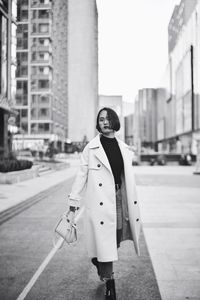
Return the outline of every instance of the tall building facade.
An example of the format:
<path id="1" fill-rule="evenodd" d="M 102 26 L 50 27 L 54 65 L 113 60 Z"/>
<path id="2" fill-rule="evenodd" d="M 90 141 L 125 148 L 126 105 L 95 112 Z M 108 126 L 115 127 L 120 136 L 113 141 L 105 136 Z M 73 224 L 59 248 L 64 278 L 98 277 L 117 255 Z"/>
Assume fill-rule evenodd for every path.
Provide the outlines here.
<path id="1" fill-rule="evenodd" d="M 11 134 L 12 136 L 11 127 L 12 127 L 10 123 L 11 117 L 15 116 L 15 112 L 13 109 L 15 98 L 16 83 L 15 82 L 16 60 L 16 19 L 17 9 L 16 0 L 1 0 L 0 3 L 0 156 L 7 156 L 11 150 Z"/>
<path id="2" fill-rule="evenodd" d="M 133 144 L 134 146 L 134 138 L 133 134 L 134 132 L 134 115 L 132 114 L 128 115 L 127 114 L 124 118 L 124 129 L 125 143 L 127 143 L 127 144 L 132 146 Z"/>
<path id="3" fill-rule="evenodd" d="M 95 136 L 95 127 L 98 99 L 98 16 L 96 2 L 95 0 L 68 0 L 69 12 L 69 28 L 68 41 L 69 45 L 68 52 L 68 111 L 69 109 L 68 118 L 68 136 L 71 141 L 79 143 L 84 140 L 89 140 Z"/>
<path id="4" fill-rule="evenodd" d="M 81 1 L 59 0 L 18 0 L 17 57 L 17 84 L 16 107 L 19 113 L 18 118 L 19 133 L 15 137 L 16 147 L 21 148 L 29 148 L 37 150 L 45 150 L 51 144 L 60 151 L 64 151 L 65 145 L 70 141 L 82 141 L 84 136 L 90 137 L 95 135 L 93 130 L 95 110 L 97 106 L 97 94 L 98 84 L 97 75 L 98 71 L 97 54 L 97 17 L 96 4 L 95 0 Z M 85 125 L 87 121 L 90 114 L 90 126 Z M 86 49 L 85 53 L 82 49 Z"/>
<path id="5" fill-rule="evenodd" d="M 134 144 L 141 144 L 142 147 L 147 148 L 154 148 L 156 140 L 157 140 L 157 97 L 156 90 L 151 88 L 146 88 L 144 89 L 140 89 L 136 98 L 135 104 L 134 115 L 135 113 L 134 130 Z"/>
<path id="6" fill-rule="evenodd" d="M 169 150 L 174 152 L 191 153 L 195 154 L 196 140 L 200 138 L 200 107 L 199 103 L 200 99 L 200 61 L 199 63 L 200 55 L 200 0 L 182 0 L 179 5 L 175 6 L 174 11 L 170 20 L 168 28 L 168 43 L 169 55 L 171 90 L 171 96 L 168 100 L 175 111 L 172 122 L 176 122 L 172 132 L 166 138 L 169 144 Z"/>
<path id="7" fill-rule="evenodd" d="M 66 86 L 67 78 L 67 16 L 68 12 L 67 7 L 67 1 L 59 1 L 59 2 L 48 0 L 18 0 L 18 6 L 17 17 L 18 21 L 17 34 L 17 70 L 16 77 L 17 83 L 16 108 L 18 111 L 18 118 L 17 122 L 19 129 L 19 133 L 16 137 L 16 147 L 21 148 L 30 148 L 36 150 L 44 150 L 51 141 L 62 149 L 65 140 L 67 129 L 66 123 L 67 117 L 67 90 Z M 62 62 L 58 61 L 58 56 Z"/>

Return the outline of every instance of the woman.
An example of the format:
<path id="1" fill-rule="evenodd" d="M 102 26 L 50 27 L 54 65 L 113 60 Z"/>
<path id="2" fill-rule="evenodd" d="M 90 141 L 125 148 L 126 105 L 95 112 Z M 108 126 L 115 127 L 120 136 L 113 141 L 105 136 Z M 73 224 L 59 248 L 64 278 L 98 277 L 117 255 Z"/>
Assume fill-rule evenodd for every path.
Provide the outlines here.
<path id="1" fill-rule="evenodd" d="M 92 262 L 96 267 L 101 280 L 106 281 L 106 299 L 116 299 L 115 290 L 115 284 L 113 274 L 113 262 L 118 260 L 118 256 L 117 249 L 122 241 L 129 239 L 133 240 L 136 253 L 139 255 L 139 244 L 138 244 L 140 228 L 140 220 L 138 203 L 135 186 L 132 163 L 132 156 L 127 145 L 115 137 L 115 132 L 120 129 L 120 122 L 118 117 L 114 110 L 104 107 L 98 112 L 96 127 L 99 133 L 96 137 L 87 144 L 82 153 L 80 168 L 73 185 L 69 198 L 70 212 L 69 219 L 73 220 L 75 211 L 80 205 L 80 201 L 84 192 L 85 217 L 84 217 L 87 242 L 87 249 Z"/>

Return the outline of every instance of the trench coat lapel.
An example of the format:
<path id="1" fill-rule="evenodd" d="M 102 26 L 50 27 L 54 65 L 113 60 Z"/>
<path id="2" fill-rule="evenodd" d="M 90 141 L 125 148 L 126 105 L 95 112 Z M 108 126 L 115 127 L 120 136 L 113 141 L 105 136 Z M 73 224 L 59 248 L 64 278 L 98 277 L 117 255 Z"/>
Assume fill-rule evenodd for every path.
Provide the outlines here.
<path id="1" fill-rule="evenodd" d="M 97 135 L 92 141 L 91 146 L 90 144 L 90 148 L 94 149 L 94 153 L 95 155 L 102 164 L 112 173 L 112 171 L 106 154 L 100 141 L 100 135 Z"/>

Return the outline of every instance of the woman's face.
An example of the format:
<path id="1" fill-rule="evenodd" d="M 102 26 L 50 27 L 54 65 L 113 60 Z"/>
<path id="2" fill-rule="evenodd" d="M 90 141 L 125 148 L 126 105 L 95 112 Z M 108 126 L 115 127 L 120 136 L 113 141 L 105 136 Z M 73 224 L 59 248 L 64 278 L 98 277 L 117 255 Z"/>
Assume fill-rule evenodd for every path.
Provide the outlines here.
<path id="1" fill-rule="evenodd" d="M 102 133 L 106 135 L 110 135 L 109 134 L 114 132 L 114 131 L 110 126 L 110 121 L 108 119 L 107 112 L 108 111 L 104 110 L 100 113 L 98 121 L 99 125 L 100 128 Z"/>

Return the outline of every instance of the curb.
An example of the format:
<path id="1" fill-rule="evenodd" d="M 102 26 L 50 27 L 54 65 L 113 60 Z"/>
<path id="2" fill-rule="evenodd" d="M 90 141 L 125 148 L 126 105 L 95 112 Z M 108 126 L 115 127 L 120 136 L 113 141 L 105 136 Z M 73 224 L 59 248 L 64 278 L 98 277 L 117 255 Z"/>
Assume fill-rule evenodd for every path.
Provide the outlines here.
<path id="1" fill-rule="evenodd" d="M 56 184 L 57 185 L 52 186 L 41 192 L 31 197 L 26 199 L 11 207 L 1 212 L 0 213 L 0 225 L 4 223 L 13 217 L 19 214 L 23 211 L 27 209 L 38 202 L 42 200 L 46 197 L 59 189 L 68 179 L 66 181 L 66 179 L 61 182 Z"/>

